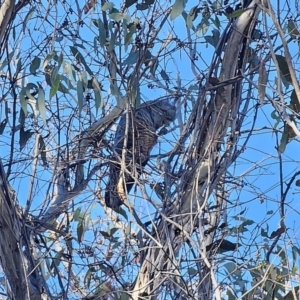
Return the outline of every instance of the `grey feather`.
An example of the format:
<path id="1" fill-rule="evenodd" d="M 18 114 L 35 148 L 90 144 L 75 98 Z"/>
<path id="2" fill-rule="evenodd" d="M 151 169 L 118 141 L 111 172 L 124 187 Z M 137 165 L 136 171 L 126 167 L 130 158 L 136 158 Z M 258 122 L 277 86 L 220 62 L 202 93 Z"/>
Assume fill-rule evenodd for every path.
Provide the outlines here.
<path id="1" fill-rule="evenodd" d="M 122 150 L 125 146 L 126 152 L 126 159 L 125 161 L 126 167 L 129 172 L 133 171 L 133 161 L 138 164 L 136 168 L 140 174 L 143 168 L 148 162 L 151 151 L 157 142 L 157 136 L 156 131 L 162 127 L 167 126 L 175 120 L 176 114 L 175 99 L 166 99 L 162 100 L 156 100 L 145 103 L 139 106 L 137 109 L 133 109 L 122 115 L 117 128 L 114 141 L 114 150 L 119 156 L 120 160 L 122 157 Z M 134 180 L 126 171 L 123 178 L 120 177 L 120 164 L 115 163 L 110 165 L 110 175 L 105 196 L 106 205 L 114 209 L 118 209 L 123 203 L 117 190 L 117 186 L 121 188 L 126 194 L 129 193 L 134 184 Z M 124 145 L 124 141 L 126 129 L 126 122 L 128 122 L 128 129 L 127 144 Z"/>

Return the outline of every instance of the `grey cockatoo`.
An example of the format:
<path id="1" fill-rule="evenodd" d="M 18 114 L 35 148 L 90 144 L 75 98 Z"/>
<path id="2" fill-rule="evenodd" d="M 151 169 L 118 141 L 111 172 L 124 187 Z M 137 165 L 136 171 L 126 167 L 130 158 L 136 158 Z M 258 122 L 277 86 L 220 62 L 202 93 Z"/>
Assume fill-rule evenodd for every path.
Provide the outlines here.
<path id="1" fill-rule="evenodd" d="M 115 134 L 114 145 L 114 150 L 119 156 L 119 160 L 116 160 L 116 164 L 111 164 L 109 179 L 107 186 L 107 190 L 105 194 L 105 199 L 106 205 L 114 209 L 118 209 L 123 203 L 122 199 L 130 191 L 134 184 L 134 180 L 125 170 L 122 177 L 120 173 L 121 169 L 119 161 L 122 157 L 122 150 L 125 146 L 126 154 L 125 163 L 127 171 L 132 172 L 133 168 L 133 161 L 136 165 L 136 169 L 141 174 L 142 168 L 148 163 L 150 152 L 156 144 L 158 139 L 157 130 L 168 125 L 175 120 L 176 112 L 175 102 L 177 98 L 169 98 L 167 99 L 150 101 L 139 106 L 138 108 L 129 110 L 128 113 L 123 114 L 120 120 Z M 124 145 L 124 141 L 126 129 L 126 122 L 128 122 L 128 133 L 126 141 L 126 145 Z"/>

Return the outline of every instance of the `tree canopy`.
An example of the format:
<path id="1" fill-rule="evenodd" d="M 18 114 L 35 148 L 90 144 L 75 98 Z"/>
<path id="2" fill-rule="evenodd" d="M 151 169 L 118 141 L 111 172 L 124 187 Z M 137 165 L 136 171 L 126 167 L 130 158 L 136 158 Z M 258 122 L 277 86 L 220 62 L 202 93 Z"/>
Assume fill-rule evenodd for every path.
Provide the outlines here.
<path id="1" fill-rule="evenodd" d="M 199 299 L 203 300 L 298 299 L 300 249 L 298 241 L 300 207 L 297 201 L 300 183 L 299 161 L 298 157 L 300 96 L 298 69 L 299 53 L 299 2 L 260 0 L 172 1 L 138 0 L 112 1 L 23 1 L 3 0 L 0 7 L 0 85 L 1 89 L 0 114 L 0 261 L 1 269 L 0 292 L 3 299 L 150 299 Z M 165 99 L 174 99 L 177 114 L 165 122 L 160 119 L 150 142 L 155 145 L 148 157 L 132 139 L 142 139 L 142 118 L 137 111 L 153 101 L 157 103 Z M 124 203 L 118 208 L 109 205 L 104 196 L 111 188 Z M 156 118 L 167 118 L 166 111 L 156 108 Z M 123 181 L 131 180 L 133 187 L 127 191 Z M 115 182 L 108 180 L 117 167 Z M 121 134 L 116 149 L 115 133 Z M 121 118 L 123 128 L 117 127 Z M 148 111 L 148 124 L 152 114 Z"/>

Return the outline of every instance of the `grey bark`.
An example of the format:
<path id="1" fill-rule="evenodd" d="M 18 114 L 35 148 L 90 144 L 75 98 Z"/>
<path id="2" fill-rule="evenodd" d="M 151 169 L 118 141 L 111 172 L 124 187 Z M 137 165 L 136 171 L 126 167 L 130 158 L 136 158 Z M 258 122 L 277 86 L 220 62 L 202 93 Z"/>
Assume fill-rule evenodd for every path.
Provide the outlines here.
<path id="1" fill-rule="evenodd" d="M 241 102 L 241 79 L 238 75 L 238 66 L 243 69 L 246 63 L 247 55 L 247 46 L 250 39 L 251 31 L 255 24 L 258 11 L 256 1 L 252 1 L 247 10 L 228 27 L 221 38 L 215 54 L 215 59 L 211 66 L 211 71 L 207 77 L 207 84 L 200 88 L 198 103 L 186 125 L 178 144 L 182 144 L 189 134 L 190 128 L 194 128 L 190 141 L 185 153 L 188 157 L 185 162 L 183 174 L 176 184 L 177 188 L 176 200 L 171 199 L 174 195 L 166 195 L 165 202 L 170 204 L 161 213 L 161 222 L 155 230 L 153 236 L 156 241 L 151 241 L 149 245 L 132 293 L 133 299 L 138 300 L 141 295 L 151 300 L 158 299 L 163 287 L 178 290 L 178 295 L 193 299 L 188 289 L 180 289 L 180 282 L 175 280 L 180 277 L 180 269 L 177 256 L 184 243 L 188 242 L 190 247 L 194 247 L 201 256 L 202 262 L 197 265 L 202 278 L 200 286 L 198 290 L 197 299 L 212 299 L 214 294 L 216 299 L 220 299 L 220 291 L 213 274 L 213 268 L 209 258 L 211 253 L 205 249 L 213 242 L 214 231 L 207 235 L 203 235 L 204 229 L 203 219 L 205 215 L 204 211 L 208 199 L 216 189 L 217 185 L 222 185 L 222 177 L 230 165 L 234 161 L 238 154 L 234 146 L 239 138 L 233 133 L 242 123 L 242 118 L 238 119 L 237 115 Z M 221 217 L 221 211 L 227 208 L 223 198 L 216 195 L 216 204 L 221 210 L 209 214 L 209 223 L 205 228 L 214 228 L 219 224 Z M 199 245 L 192 238 L 195 227 L 199 228 L 200 236 Z M 210 100 L 204 111 L 203 104 L 209 96 Z M 218 79 L 212 78 L 214 73 L 219 73 Z M 165 182 L 171 182 L 166 172 Z M 231 132 L 230 139 L 226 140 L 227 132 Z M 214 90 L 214 95 L 209 94 Z M 242 49 L 246 52 L 242 55 Z"/>

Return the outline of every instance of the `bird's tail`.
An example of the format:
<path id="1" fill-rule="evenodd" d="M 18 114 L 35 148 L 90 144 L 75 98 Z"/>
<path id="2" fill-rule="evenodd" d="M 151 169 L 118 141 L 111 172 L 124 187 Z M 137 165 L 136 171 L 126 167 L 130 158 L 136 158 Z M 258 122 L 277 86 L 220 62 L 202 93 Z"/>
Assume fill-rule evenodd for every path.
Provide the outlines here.
<path id="1" fill-rule="evenodd" d="M 120 176 L 120 170 L 119 168 L 115 166 L 111 166 L 110 169 L 110 173 L 109 180 L 107 185 L 107 189 L 105 195 L 105 202 L 107 206 L 115 210 L 119 208 L 123 203 L 124 205 L 124 201 L 127 197 L 128 192 L 129 193 L 132 188 L 134 184 L 133 180 L 128 174 L 123 177 Z"/>

